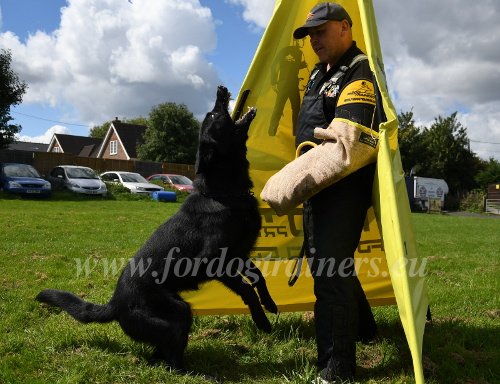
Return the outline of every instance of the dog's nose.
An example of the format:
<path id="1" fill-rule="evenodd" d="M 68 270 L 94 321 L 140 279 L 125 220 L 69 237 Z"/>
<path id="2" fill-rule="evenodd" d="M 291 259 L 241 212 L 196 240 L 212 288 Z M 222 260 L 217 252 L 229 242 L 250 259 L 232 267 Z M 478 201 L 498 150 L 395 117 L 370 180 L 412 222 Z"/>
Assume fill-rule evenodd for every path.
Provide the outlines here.
<path id="1" fill-rule="evenodd" d="M 217 91 L 217 98 L 223 98 L 227 97 L 228 91 L 229 90 L 225 87 L 221 85 L 219 85 Z"/>

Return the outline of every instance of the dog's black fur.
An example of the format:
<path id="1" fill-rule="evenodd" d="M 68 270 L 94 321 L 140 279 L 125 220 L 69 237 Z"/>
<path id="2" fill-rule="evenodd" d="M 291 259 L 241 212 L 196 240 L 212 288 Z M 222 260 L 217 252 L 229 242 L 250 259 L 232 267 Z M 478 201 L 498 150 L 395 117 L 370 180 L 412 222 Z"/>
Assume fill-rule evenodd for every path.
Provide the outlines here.
<path id="1" fill-rule="evenodd" d="M 119 279 L 114 293 L 108 304 L 100 305 L 89 303 L 68 292 L 53 290 L 44 290 L 35 297 L 38 301 L 62 308 L 77 320 L 85 323 L 118 321 L 125 333 L 135 340 L 152 344 L 155 348 L 154 359 L 163 361 L 175 369 L 183 370 L 183 356 L 192 322 L 190 305 L 179 296 L 180 292 L 198 289 L 199 284 L 215 278 L 239 295 L 250 310 L 253 319 L 259 328 L 270 333 L 271 325 L 265 314 L 261 304 L 272 313 L 277 313 L 277 308 L 268 291 L 262 274 L 248 257 L 262 226 L 257 202 L 251 193 L 252 183 L 248 172 L 249 164 L 246 158 L 246 144 L 249 126 L 256 113 L 253 108 L 237 122 L 233 122 L 228 112 L 229 91 L 220 85 L 217 92 L 217 99 L 213 110 L 206 115 L 201 127 L 196 169 L 195 190 L 185 201 L 178 212 L 159 227 L 126 266 Z M 175 269 L 176 261 L 198 262 L 198 270 L 183 277 L 184 268 Z M 215 277 L 207 268 L 209 261 L 219 257 L 224 264 Z M 142 263 L 143 273 L 138 272 L 138 266 Z"/>

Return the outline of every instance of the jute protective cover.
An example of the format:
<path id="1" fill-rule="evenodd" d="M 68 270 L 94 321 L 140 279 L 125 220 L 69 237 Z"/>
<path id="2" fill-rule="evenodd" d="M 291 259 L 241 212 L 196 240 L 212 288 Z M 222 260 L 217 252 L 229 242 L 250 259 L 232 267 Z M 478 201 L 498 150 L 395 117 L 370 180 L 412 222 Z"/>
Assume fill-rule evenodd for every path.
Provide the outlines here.
<path id="1" fill-rule="evenodd" d="M 334 119 L 326 129 L 318 128 L 314 129 L 314 137 L 324 141 L 292 161 L 271 177 L 266 183 L 259 197 L 268 203 L 280 217 L 305 201 L 320 191 L 361 168 L 376 161 L 377 155 L 377 133 L 367 134 L 361 129 L 342 120 Z"/>

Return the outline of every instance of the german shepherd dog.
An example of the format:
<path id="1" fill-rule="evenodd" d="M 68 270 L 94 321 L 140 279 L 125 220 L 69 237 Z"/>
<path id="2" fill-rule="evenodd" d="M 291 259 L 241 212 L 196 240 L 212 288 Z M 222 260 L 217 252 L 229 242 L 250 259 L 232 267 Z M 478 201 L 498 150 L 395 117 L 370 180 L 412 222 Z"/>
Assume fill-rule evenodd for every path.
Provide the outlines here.
<path id="1" fill-rule="evenodd" d="M 216 105 L 206 116 L 201 126 L 196 165 L 195 189 L 184 202 L 177 213 L 159 227 L 139 250 L 123 270 L 111 299 L 107 304 L 101 305 L 90 303 L 69 292 L 49 289 L 41 291 L 35 299 L 40 302 L 61 308 L 82 323 L 118 321 L 124 332 L 134 340 L 151 344 L 155 347 L 152 359 L 164 362 L 175 370 L 184 371 L 183 354 L 188 342 L 188 336 L 192 322 L 192 312 L 189 304 L 180 297 L 179 293 L 198 289 L 199 284 L 211 280 L 217 280 L 241 297 L 250 310 L 251 315 L 258 328 L 266 332 L 271 332 L 271 325 L 263 310 L 262 305 L 270 312 L 277 313 L 277 307 L 269 293 L 264 278 L 259 270 L 248 257 L 262 225 L 257 202 L 250 191 L 252 187 L 246 155 L 246 143 L 250 124 L 257 112 L 253 107 L 239 120 L 234 122 L 228 113 L 229 93 L 225 87 L 218 86 Z"/>

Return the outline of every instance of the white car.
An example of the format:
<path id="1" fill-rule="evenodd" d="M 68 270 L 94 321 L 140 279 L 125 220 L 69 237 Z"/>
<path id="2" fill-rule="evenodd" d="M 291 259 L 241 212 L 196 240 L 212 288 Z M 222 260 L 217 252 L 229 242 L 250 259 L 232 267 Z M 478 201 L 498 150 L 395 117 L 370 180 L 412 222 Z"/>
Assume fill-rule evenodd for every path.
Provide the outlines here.
<path id="1" fill-rule="evenodd" d="M 50 174 L 47 178 L 51 183 L 54 186 L 64 187 L 74 192 L 79 193 L 93 195 L 100 195 L 104 196 L 107 194 L 107 190 L 106 186 L 95 172 L 95 171 L 88 167 L 68 165 L 62 165 L 56 167 L 51 170 Z"/>
<path id="2" fill-rule="evenodd" d="M 153 183 L 149 183 L 144 177 L 137 173 L 121 171 L 110 171 L 102 173 L 100 176 L 103 180 L 107 182 L 121 183 L 125 187 L 130 190 L 131 193 L 147 193 L 151 194 L 157 191 L 162 191 L 165 189 Z"/>

